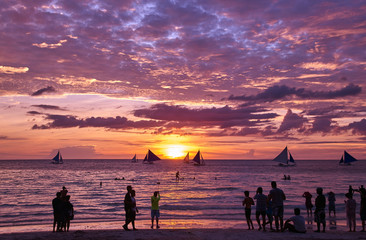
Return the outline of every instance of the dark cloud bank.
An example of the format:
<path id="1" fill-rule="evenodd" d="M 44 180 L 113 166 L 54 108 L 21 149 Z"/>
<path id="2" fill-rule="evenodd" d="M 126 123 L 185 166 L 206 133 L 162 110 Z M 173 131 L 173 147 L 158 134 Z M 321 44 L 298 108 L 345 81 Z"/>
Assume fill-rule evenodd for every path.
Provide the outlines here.
<path id="1" fill-rule="evenodd" d="M 211 135 L 220 136 L 238 136 L 257 135 L 268 136 L 272 135 L 292 138 L 291 132 L 306 134 L 320 133 L 325 134 L 335 134 L 350 130 L 354 134 L 366 135 L 366 119 L 356 122 L 351 123 L 345 127 L 340 127 L 332 121 L 332 117 L 316 117 L 312 120 L 307 118 L 301 114 L 294 113 L 289 109 L 284 117 L 282 122 L 278 128 L 274 127 L 270 121 L 279 115 L 275 113 L 268 113 L 267 110 L 260 107 L 234 108 L 227 106 L 220 108 L 208 108 L 190 109 L 182 106 L 178 106 L 163 104 L 156 104 L 149 108 L 135 110 L 134 115 L 145 120 L 133 121 L 121 116 L 111 117 L 99 117 L 79 118 L 75 116 L 67 115 L 62 115 L 46 114 L 45 119 L 49 123 L 40 125 L 35 124 L 32 129 L 42 129 L 65 128 L 80 127 L 78 128 L 93 127 L 116 130 L 131 129 L 150 130 L 154 133 L 164 134 L 168 133 L 171 134 L 183 128 L 220 128 L 224 131 Z"/>

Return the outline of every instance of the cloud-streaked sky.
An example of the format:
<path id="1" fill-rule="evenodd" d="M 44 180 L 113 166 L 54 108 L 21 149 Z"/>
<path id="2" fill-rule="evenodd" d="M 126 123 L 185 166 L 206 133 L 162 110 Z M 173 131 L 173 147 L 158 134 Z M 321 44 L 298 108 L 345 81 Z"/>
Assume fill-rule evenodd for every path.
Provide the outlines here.
<path id="1" fill-rule="evenodd" d="M 339 159 L 344 149 L 359 159 L 366 159 L 366 104 L 365 100 L 366 44 L 366 2 L 353 0 L 304 1 L 290 0 L 201 0 L 142 0 L 138 1 L 130 0 L 82 0 L 78 1 L 58 0 L 23 1 L 13 0 L 2 2 L 0 9 L 0 159 L 48 158 L 60 148 L 65 158 L 131 158 L 136 152 L 141 159 L 149 148 L 163 158 L 177 157 L 179 152 L 195 152 L 200 148 L 205 158 L 228 159 L 272 159 L 287 145 L 295 159 Z M 171 153 L 172 149 L 178 149 L 174 157 Z"/>

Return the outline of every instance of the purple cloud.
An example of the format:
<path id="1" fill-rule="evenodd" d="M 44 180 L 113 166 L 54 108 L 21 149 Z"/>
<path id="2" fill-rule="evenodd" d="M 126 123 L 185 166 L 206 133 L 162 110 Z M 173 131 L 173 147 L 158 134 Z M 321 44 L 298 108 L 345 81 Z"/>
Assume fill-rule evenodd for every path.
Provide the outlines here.
<path id="1" fill-rule="evenodd" d="M 339 90 L 331 91 L 316 91 L 306 90 L 303 88 L 296 89 L 295 87 L 291 88 L 285 85 L 280 86 L 276 85 L 268 88 L 262 92 L 256 95 L 248 96 L 244 95 L 240 96 L 235 96 L 231 95 L 228 99 L 230 100 L 249 101 L 256 101 L 271 102 L 277 100 L 283 99 L 287 97 L 295 96 L 304 99 L 332 99 L 342 97 L 350 96 L 354 96 L 360 94 L 363 89 L 359 86 L 351 83 L 345 87 Z"/>
<path id="2" fill-rule="evenodd" d="M 62 111 L 66 110 L 58 106 L 53 105 L 41 104 L 39 105 L 30 105 L 33 107 L 42 108 L 40 109 L 49 110 L 58 110 Z"/>
<path id="3" fill-rule="evenodd" d="M 48 87 L 40 89 L 30 95 L 33 96 L 38 96 L 42 95 L 46 93 L 49 93 L 56 92 L 55 88 L 51 86 L 48 86 Z"/>
<path id="4" fill-rule="evenodd" d="M 94 117 L 82 119 L 78 119 L 77 117 L 68 115 L 47 115 L 46 120 L 51 120 L 49 124 L 39 125 L 35 124 L 31 129 L 43 129 L 62 128 L 66 128 L 77 127 L 81 128 L 88 127 L 98 127 L 112 129 L 130 129 L 134 128 L 139 129 L 137 128 L 147 129 L 155 127 L 160 126 L 165 123 L 154 121 L 131 121 L 124 117 L 118 116 L 114 118 L 110 117 L 106 118 L 100 117 Z"/>
<path id="5" fill-rule="evenodd" d="M 299 131 L 303 131 L 304 122 L 305 124 L 309 120 L 302 116 L 292 112 L 289 108 L 278 130 L 279 133 L 293 129 L 295 129 Z"/>
<path id="6" fill-rule="evenodd" d="M 185 127 L 191 128 L 194 127 L 220 127 L 226 129 L 236 126 L 255 126 L 264 124 L 278 115 L 274 113 L 267 113 L 266 109 L 255 107 L 236 109 L 227 106 L 220 108 L 208 108 L 192 109 L 182 106 L 178 106 L 162 104 L 156 104 L 150 108 L 142 109 L 138 109 L 133 112 L 136 117 L 147 118 L 152 120 L 131 121 L 124 117 L 111 117 L 105 118 L 101 117 L 79 118 L 69 115 L 58 115 L 48 114 L 45 118 L 49 123 L 40 125 L 35 124 L 32 129 L 70 128 L 71 127 L 97 127 L 113 129 L 150 129 L 155 128 L 155 133 L 167 134 L 172 132 L 182 134 L 187 134 L 178 130 Z M 29 114 L 38 114 L 38 112 L 29 112 Z"/>
<path id="7" fill-rule="evenodd" d="M 182 123 L 189 123 L 188 126 L 197 124 L 201 126 L 220 126 L 223 128 L 234 126 L 252 126 L 258 124 L 261 120 L 267 121 L 268 119 L 272 119 L 278 115 L 274 113 L 263 113 L 265 109 L 256 107 L 242 108 L 234 109 L 228 106 L 220 108 L 210 108 L 192 109 L 182 106 L 175 106 L 163 104 L 157 104 L 147 109 L 139 109 L 134 111 L 134 116 L 159 120 L 170 121 Z M 257 122 L 251 120 L 259 120 Z"/>
<path id="8" fill-rule="evenodd" d="M 351 129 L 353 133 L 353 134 L 357 134 L 366 135 L 366 119 L 362 119 L 361 121 L 357 122 L 350 123 L 348 126 L 348 129 Z"/>
<path id="9" fill-rule="evenodd" d="M 330 133 L 333 129 L 332 125 L 331 127 L 332 121 L 332 119 L 328 117 L 316 117 L 312 124 L 312 128 L 310 130 L 311 132 L 315 132 Z"/>
<path id="10" fill-rule="evenodd" d="M 27 114 L 32 115 L 41 115 L 43 114 L 37 111 L 28 111 Z"/>
<path id="11" fill-rule="evenodd" d="M 252 135 L 256 135 L 262 133 L 260 132 L 262 131 L 257 128 L 252 128 L 247 127 L 243 128 L 239 131 L 231 135 L 238 136 L 243 136 Z"/>

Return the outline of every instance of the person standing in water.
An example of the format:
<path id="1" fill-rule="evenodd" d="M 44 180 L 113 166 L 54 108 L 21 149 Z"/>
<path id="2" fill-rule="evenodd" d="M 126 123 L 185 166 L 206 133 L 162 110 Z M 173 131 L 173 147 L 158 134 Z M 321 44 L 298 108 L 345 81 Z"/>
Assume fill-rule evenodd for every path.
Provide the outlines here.
<path id="1" fill-rule="evenodd" d="M 263 226 L 263 231 L 266 231 L 265 227 L 266 223 L 266 214 L 267 200 L 267 196 L 263 194 L 263 190 L 262 187 L 258 187 L 256 195 L 253 198 L 257 200 L 256 211 L 256 218 L 259 228 L 258 230 L 261 230 Z M 262 226 L 260 223 L 260 216 L 262 216 Z"/>
<path id="2" fill-rule="evenodd" d="M 320 232 L 320 226 L 322 223 L 323 227 L 323 232 L 325 232 L 326 224 L 325 218 L 325 214 L 326 200 L 324 195 L 323 194 L 323 189 L 319 187 L 316 189 L 318 196 L 316 197 L 315 204 L 315 211 L 314 213 L 315 217 L 315 221 L 317 224 L 317 230 L 314 232 Z"/>
<path id="3" fill-rule="evenodd" d="M 272 205 L 273 215 L 275 219 L 276 232 L 277 231 L 279 231 L 279 226 L 282 232 L 283 229 L 283 216 L 284 208 L 283 201 L 286 200 L 286 197 L 284 193 L 281 189 L 277 188 L 277 183 L 274 181 L 271 182 L 272 189 L 269 194 L 268 197 L 268 201 L 272 200 Z"/>
<path id="4" fill-rule="evenodd" d="M 137 208 L 135 196 L 136 196 L 135 194 L 135 190 L 132 190 L 131 193 L 131 223 L 134 231 L 136 231 L 135 225 L 136 213 L 138 213 L 138 209 Z"/>
<path id="5" fill-rule="evenodd" d="M 132 188 L 129 184 L 129 186 L 127 186 L 127 193 L 125 195 L 124 201 L 125 219 L 125 225 L 124 223 L 123 228 L 125 231 L 129 231 L 128 226 L 128 225 L 131 221 L 132 215 L 131 217 L 132 212 L 131 207 L 132 209 L 132 205 L 131 194 Z"/>
<path id="6" fill-rule="evenodd" d="M 336 200 L 334 192 L 333 193 L 332 191 L 328 193 L 328 203 L 329 217 L 331 216 L 331 212 L 333 212 L 333 216 L 336 216 L 336 212 L 335 203 Z"/>
<path id="7" fill-rule="evenodd" d="M 310 215 L 312 218 L 312 211 L 313 205 L 311 201 L 312 197 L 311 193 L 307 192 L 304 192 L 302 196 L 303 197 L 305 198 L 305 204 L 307 212 L 308 219 Z"/>
<path id="8" fill-rule="evenodd" d="M 245 197 L 243 201 L 242 205 L 245 206 L 245 213 L 246 219 L 248 226 L 248 230 L 253 229 L 254 229 L 253 223 L 251 219 L 251 206 L 254 205 L 254 202 L 252 198 L 250 197 L 249 196 L 249 191 L 245 191 L 244 193 Z"/>
<path id="9" fill-rule="evenodd" d="M 159 224 L 159 220 L 160 214 L 159 207 L 160 195 L 159 191 L 155 191 L 153 196 L 151 196 L 151 223 L 152 223 L 151 227 L 153 230 L 154 222 L 154 218 L 156 218 L 156 228 L 158 229 L 160 228 Z"/>
<path id="10" fill-rule="evenodd" d="M 359 192 L 360 194 L 361 199 L 360 200 L 360 217 L 362 224 L 362 228 L 361 232 L 365 232 L 365 228 L 366 214 L 366 190 L 363 185 L 361 185 L 358 190 L 354 190 L 355 192 Z"/>
<path id="11" fill-rule="evenodd" d="M 63 203 L 61 199 L 61 192 L 57 192 L 56 194 L 56 198 L 53 199 L 52 202 L 54 218 L 53 227 L 53 232 L 58 231 L 60 231 L 62 226 L 61 218 L 62 210 Z"/>
<path id="12" fill-rule="evenodd" d="M 355 232 L 356 230 L 356 202 L 353 198 L 353 195 L 349 192 L 344 195 L 348 198 L 347 199 L 345 202 L 346 215 L 349 228 L 349 232 Z"/>
<path id="13" fill-rule="evenodd" d="M 65 231 L 69 232 L 70 224 L 70 220 L 73 220 L 74 216 L 74 210 L 73 206 L 70 201 L 70 195 L 67 195 L 64 207 L 64 212 L 66 223 L 65 221 L 64 227 L 64 231 Z"/>

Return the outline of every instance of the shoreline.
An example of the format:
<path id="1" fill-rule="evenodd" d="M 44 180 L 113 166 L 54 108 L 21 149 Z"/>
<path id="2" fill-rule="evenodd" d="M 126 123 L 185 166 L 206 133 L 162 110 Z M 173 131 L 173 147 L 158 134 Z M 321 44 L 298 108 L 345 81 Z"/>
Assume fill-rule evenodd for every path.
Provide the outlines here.
<path id="1" fill-rule="evenodd" d="M 194 229 L 224 229 L 247 230 L 247 225 L 245 219 L 241 220 L 211 219 L 170 219 L 160 218 L 160 225 L 162 229 L 169 230 Z M 77 231 L 110 230 L 123 229 L 121 227 L 124 223 L 124 219 L 116 220 L 107 221 L 103 220 L 83 222 L 85 221 L 71 221 L 70 230 L 74 232 Z M 46 223 L 17 225 L 1 226 L 0 229 L 0 234 L 20 233 L 27 232 L 29 233 L 34 232 L 47 232 L 52 230 L 52 222 L 48 222 Z M 331 232 L 337 231 L 340 232 L 347 232 L 348 230 L 347 224 L 345 220 L 330 218 L 326 218 L 326 231 Z M 139 229 L 145 229 L 150 230 L 151 223 L 151 219 L 138 219 L 135 226 Z M 305 216 L 306 221 L 305 225 L 308 232 L 312 232 L 316 227 L 316 223 L 313 221 L 309 222 Z M 358 229 L 361 229 L 361 222 L 357 221 L 356 225 Z M 253 223 L 257 228 L 257 222 Z M 255 221 L 255 217 L 251 219 Z"/>
<path id="2" fill-rule="evenodd" d="M 74 240 L 87 239 L 91 240 L 104 239 L 112 240 L 123 239 L 128 240 L 132 239 L 149 240 L 154 239 L 165 240 L 176 239 L 174 240 L 187 239 L 193 240 L 204 239 L 217 240 L 221 239 L 236 240 L 244 240 L 248 239 L 265 240 L 295 239 L 300 240 L 311 239 L 328 240 L 332 239 L 337 240 L 366 239 L 366 232 L 348 232 L 337 230 L 324 233 L 317 233 L 310 231 L 304 234 L 300 233 L 294 233 L 286 232 L 282 233 L 274 232 L 264 232 L 256 230 L 233 229 L 229 228 L 221 229 L 201 229 L 194 228 L 190 229 L 141 229 L 137 231 L 125 231 L 121 229 L 99 230 L 75 230 L 68 232 L 28 232 L 16 233 L 0 234 L 0 238 L 4 240 L 18 239 L 27 240 L 31 240 L 35 239 L 40 240 L 52 239 L 57 240 L 62 240 L 66 238 L 69 240 Z"/>

